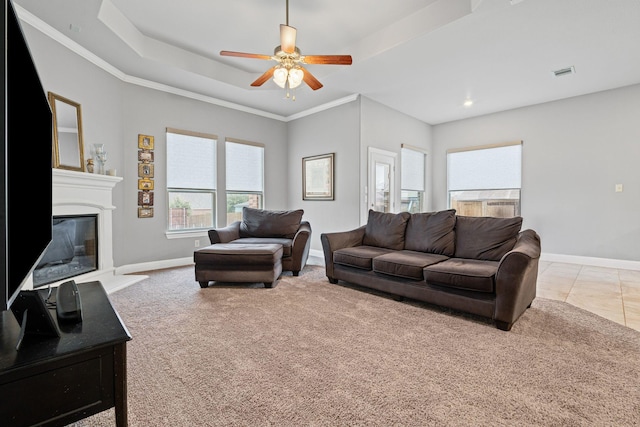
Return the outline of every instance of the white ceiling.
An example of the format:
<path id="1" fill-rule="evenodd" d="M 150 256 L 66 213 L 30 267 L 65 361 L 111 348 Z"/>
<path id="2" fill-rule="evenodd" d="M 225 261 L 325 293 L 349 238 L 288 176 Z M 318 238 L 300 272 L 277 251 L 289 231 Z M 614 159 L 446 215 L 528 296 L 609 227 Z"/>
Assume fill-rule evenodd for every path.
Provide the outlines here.
<path id="1" fill-rule="evenodd" d="M 275 63 L 262 60 L 219 56 L 220 49 L 271 55 L 279 40 L 279 24 L 286 23 L 285 0 L 14 0 L 21 19 L 82 53 L 89 52 L 129 80 L 165 86 L 206 99 L 218 100 L 286 120 L 360 94 L 427 123 L 436 124 L 595 92 L 640 83 L 640 0 L 289 0 L 289 25 L 298 28 L 297 45 L 304 54 L 351 54 L 354 60 L 352 66 L 322 65 L 306 66 L 325 86 L 314 92 L 304 84 L 296 90 L 296 101 L 284 99 L 284 91 L 270 81 L 255 89 L 249 84 Z M 576 74 L 556 78 L 551 71 L 573 66 Z M 475 101 L 471 108 L 462 106 L 466 98 Z"/>

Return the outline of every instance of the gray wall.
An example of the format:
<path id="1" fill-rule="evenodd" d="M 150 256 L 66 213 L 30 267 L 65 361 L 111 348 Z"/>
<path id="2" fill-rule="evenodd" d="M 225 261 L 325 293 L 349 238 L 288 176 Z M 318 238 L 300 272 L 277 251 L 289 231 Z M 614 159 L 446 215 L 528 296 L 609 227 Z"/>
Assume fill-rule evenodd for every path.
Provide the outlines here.
<path id="1" fill-rule="evenodd" d="M 431 181 L 429 177 L 431 168 L 432 130 L 430 125 L 401 113 L 366 97 L 362 97 L 362 115 L 361 124 L 362 134 L 360 148 L 360 160 L 362 167 L 360 171 L 360 188 L 362 193 L 360 206 L 361 224 L 367 223 L 369 206 L 364 201 L 364 188 L 367 184 L 368 166 L 367 168 L 369 147 L 396 153 L 396 171 L 395 175 L 396 205 L 399 207 L 401 182 L 400 178 L 401 162 L 401 144 L 407 144 L 419 148 L 427 152 L 427 166 L 426 170 L 427 178 L 427 203 L 426 210 L 431 210 Z"/>
<path id="2" fill-rule="evenodd" d="M 167 223 L 166 214 L 168 210 L 166 188 L 166 127 L 217 135 L 218 180 L 217 188 L 225 188 L 224 151 L 225 136 L 265 144 L 265 209 L 286 209 L 288 205 L 286 189 L 288 180 L 286 169 L 283 173 L 282 163 L 287 157 L 286 123 L 151 89 L 130 85 L 122 94 L 123 112 L 124 176 L 124 203 L 118 206 L 118 228 L 114 237 L 114 246 L 120 249 L 120 254 L 114 254 L 114 263 L 118 266 L 160 260 L 180 258 L 193 256 L 195 238 L 166 239 L 165 231 Z M 139 133 L 153 135 L 155 140 L 154 157 L 155 171 L 154 218 L 137 219 L 137 137 Z M 222 215 L 226 207 L 222 192 L 218 191 L 218 226 L 225 226 Z M 201 247 L 208 244 L 208 238 L 199 237 Z"/>
<path id="3" fill-rule="evenodd" d="M 428 210 L 446 209 L 446 149 L 517 140 L 524 140 L 522 212 L 526 226 L 541 233 L 544 253 L 640 261 L 640 142 L 640 85 L 436 126 L 430 126 L 363 97 L 353 102 L 286 123 L 147 88 L 125 83 L 25 24 L 25 32 L 45 89 L 81 103 L 86 147 L 103 142 L 109 154 L 107 168 L 116 168 L 124 180 L 114 189 L 114 264 L 118 266 L 191 257 L 195 239 L 167 239 L 165 233 L 166 209 L 164 131 L 168 127 L 218 134 L 220 142 L 229 137 L 264 143 L 266 147 L 265 207 L 269 209 L 303 208 L 313 228 L 312 249 L 320 250 L 320 233 L 355 228 L 366 220 L 363 190 L 366 182 L 367 151 L 370 146 L 400 153 L 401 143 L 423 147 L 428 153 Z M 301 201 L 301 158 L 330 152 L 336 152 L 335 202 Z M 137 219 L 137 136 L 140 132 L 155 136 L 155 216 L 151 219 Z M 619 183 L 624 185 L 623 193 L 614 193 L 614 186 Z M 224 156 L 223 143 L 217 155 Z"/>
<path id="4" fill-rule="evenodd" d="M 103 143 L 108 154 L 107 168 L 116 168 L 123 181 L 114 188 L 114 266 L 119 266 L 192 257 L 196 238 L 204 245 L 209 241 L 206 237 L 167 239 L 165 234 L 167 205 L 165 165 L 165 128 L 170 127 L 219 135 L 218 156 L 224 158 L 224 137 L 231 137 L 265 144 L 265 207 L 269 209 L 286 209 L 288 205 L 288 173 L 282 164 L 287 162 L 287 123 L 238 111 L 152 89 L 124 83 L 118 78 L 87 61 L 28 25 L 22 25 L 45 90 L 55 92 L 81 104 L 86 158 L 90 156 L 89 148 L 95 143 Z M 155 136 L 154 161 L 155 169 L 154 218 L 137 218 L 137 137 L 140 133 Z M 224 169 L 219 169 L 218 186 L 224 187 Z"/>
<path id="5" fill-rule="evenodd" d="M 436 209 L 447 208 L 446 149 L 519 140 L 523 141 L 522 213 L 525 227 L 535 229 L 541 236 L 543 253 L 638 261 L 640 258 L 640 85 L 628 87 L 440 125 L 434 126 L 433 175 L 433 202 Z M 615 193 L 615 184 L 623 184 L 624 192 Z"/>
<path id="6" fill-rule="evenodd" d="M 359 190 L 360 102 L 357 100 L 337 107 L 289 122 L 288 131 L 289 146 L 288 165 L 288 186 L 289 204 L 291 208 L 302 208 L 305 212 L 303 218 L 311 223 L 312 231 L 311 250 L 321 251 L 320 234 L 326 232 L 349 230 L 359 226 Z M 334 179 L 334 201 L 302 201 L 302 158 L 335 152 Z"/>

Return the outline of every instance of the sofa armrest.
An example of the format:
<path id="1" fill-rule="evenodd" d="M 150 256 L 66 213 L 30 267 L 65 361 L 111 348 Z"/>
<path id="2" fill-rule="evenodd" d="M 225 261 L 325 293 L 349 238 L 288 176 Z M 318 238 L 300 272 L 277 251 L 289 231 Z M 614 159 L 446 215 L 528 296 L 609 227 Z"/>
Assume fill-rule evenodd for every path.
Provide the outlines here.
<path id="1" fill-rule="evenodd" d="M 539 261 L 541 250 L 540 238 L 534 230 L 525 230 L 519 233 L 514 248 L 502 257 L 496 275 L 496 302 L 494 318 L 501 328 L 509 330 L 511 326 L 530 305 L 535 298 Z"/>
<path id="2" fill-rule="evenodd" d="M 231 224 L 227 226 L 222 228 L 210 229 L 208 233 L 211 244 L 222 243 L 227 243 L 240 237 L 239 231 L 240 229 L 240 221 L 236 221 Z"/>
<path id="3" fill-rule="evenodd" d="M 361 246 L 364 238 L 366 225 L 364 225 L 353 230 L 341 232 L 327 233 L 321 233 L 321 240 L 325 264 L 326 274 L 330 282 L 334 283 L 336 282 L 333 276 L 334 265 L 333 262 L 333 252 L 343 248 L 350 247 Z"/>
<path id="4" fill-rule="evenodd" d="M 298 275 L 298 274 L 306 264 L 309 254 L 311 239 L 311 229 L 309 221 L 301 221 L 300 226 L 292 240 L 292 262 L 291 269 L 294 275 Z"/>

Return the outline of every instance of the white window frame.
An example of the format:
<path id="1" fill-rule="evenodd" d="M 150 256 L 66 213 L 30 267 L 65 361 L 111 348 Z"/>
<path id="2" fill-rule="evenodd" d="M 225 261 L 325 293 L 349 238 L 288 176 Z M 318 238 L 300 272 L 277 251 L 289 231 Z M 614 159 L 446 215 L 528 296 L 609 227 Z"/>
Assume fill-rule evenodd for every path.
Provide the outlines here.
<path id="1" fill-rule="evenodd" d="M 474 204 L 474 216 L 503 216 L 502 214 L 496 215 L 491 212 L 497 212 L 501 209 L 490 207 L 502 205 L 507 206 L 507 210 L 512 208 L 514 213 L 509 216 L 520 216 L 522 204 L 522 169 L 523 141 L 510 142 L 447 150 L 447 208 L 456 208 L 452 202 L 454 194 L 472 197 L 467 203 Z M 481 161 L 467 163 L 470 170 L 466 170 L 470 179 L 451 179 L 458 171 L 451 171 L 456 167 L 455 163 L 462 163 L 453 158 L 457 153 L 470 153 L 476 151 L 506 148 L 518 146 L 519 150 L 511 150 L 510 157 L 518 156 L 517 164 L 491 165 Z M 503 177 L 496 177 L 495 170 L 503 171 Z M 490 152 L 486 151 L 480 155 L 491 156 Z M 461 215 L 471 215 L 463 211 L 457 213 Z M 508 161 L 506 156 L 504 162 Z"/>
<path id="2" fill-rule="evenodd" d="M 264 185 L 265 179 L 264 175 L 265 165 L 264 161 L 265 151 L 265 144 L 231 138 L 225 138 L 225 174 L 226 174 L 224 203 L 226 223 L 228 225 L 235 220 L 229 218 L 229 215 L 227 203 L 229 194 L 240 194 L 255 195 L 259 196 L 259 205 L 255 208 L 263 209 L 265 204 L 264 195 Z M 238 167 L 238 165 L 231 164 L 228 154 L 229 152 L 229 144 L 236 144 L 259 148 L 262 150 L 261 155 L 261 174 L 260 178 L 261 190 L 251 190 L 239 188 L 230 188 L 230 170 Z M 246 165 L 239 166 L 243 168 L 249 167 Z"/>
<path id="3" fill-rule="evenodd" d="M 166 233 L 167 238 L 174 238 L 200 236 L 206 236 L 208 229 L 216 227 L 217 216 L 217 178 L 214 179 L 213 186 L 209 188 L 186 188 L 170 187 L 168 181 L 166 189 L 167 193 L 166 222 Z M 209 194 L 212 200 L 212 225 L 194 228 L 170 229 L 170 199 L 172 193 L 190 193 Z M 166 134 L 176 134 L 211 140 L 214 142 L 213 150 L 214 156 L 211 162 L 213 168 L 213 176 L 217 177 L 217 154 L 218 136 L 213 134 L 203 133 L 171 128 L 166 128 Z M 169 168 L 169 164 L 171 160 L 167 154 L 166 163 L 167 161 L 167 171 Z"/>
<path id="4" fill-rule="evenodd" d="M 404 200 L 406 198 L 403 197 L 406 192 L 418 192 L 419 204 L 417 212 L 423 212 L 426 208 L 426 183 L 427 160 L 428 152 L 422 149 L 408 144 L 401 144 L 401 206 L 403 206 Z M 413 156 L 422 155 L 422 178 L 416 178 L 409 176 L 415 174 L 415 170 L 409 169 L 411 165 L 407 162 L 404 161 L 409 159 L 405 155 L 405 154 Z M 418 175 L 420 174 L 418 170 Z"/>

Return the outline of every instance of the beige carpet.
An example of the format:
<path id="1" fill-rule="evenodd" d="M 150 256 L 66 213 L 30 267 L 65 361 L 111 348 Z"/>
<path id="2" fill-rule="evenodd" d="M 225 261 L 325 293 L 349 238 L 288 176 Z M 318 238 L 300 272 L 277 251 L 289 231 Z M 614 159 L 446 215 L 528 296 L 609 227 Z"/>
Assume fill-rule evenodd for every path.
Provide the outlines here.
<path id="1" fill-rule="evenodd" d="M 640 333 L 562 302 L 538 298 L 510 332 L 498 331 L 491 322 L 424 304 L 403 302 L 347 286 L 328 284 L 322 267 L 308 266 L 299 277 L 284 276 L 273 289 L 227 284 L 201 289 L 194 279 L 193 266 L 148 273 L 150 278 L 113 294 L 111 298 L 134 339 L 128 345 L 129 426 L 571 426 L 640 426 Z M 112 409 L 80 422 L 79 426 L 113 426 L 114 418 Z"/>

